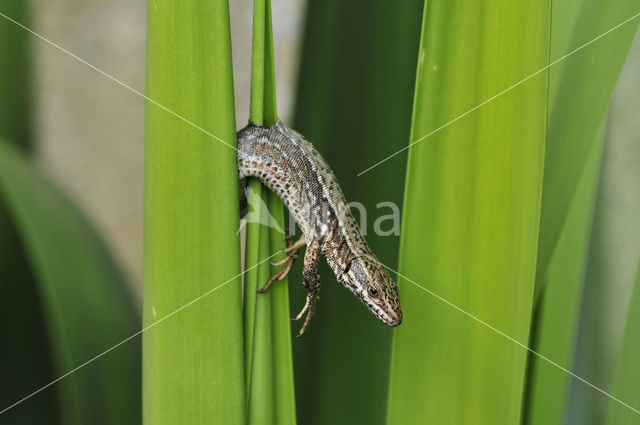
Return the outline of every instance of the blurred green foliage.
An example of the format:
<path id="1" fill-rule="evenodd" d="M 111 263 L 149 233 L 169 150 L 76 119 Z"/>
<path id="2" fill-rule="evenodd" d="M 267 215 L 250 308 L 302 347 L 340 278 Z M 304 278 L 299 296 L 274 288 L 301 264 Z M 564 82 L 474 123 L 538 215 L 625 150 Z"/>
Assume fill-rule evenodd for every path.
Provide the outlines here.
<path id="1" fill-rule="evenodd" d="M 572 369 L 585 274 L 591 242 L 592 224 L 606 129 L 605 113 L 637 27 L 637 22 L 630 22 L 558 63 L 550 69 L 549 104 L 549 117 L 536 281 L 536 301 L 532 345 L 534 349 L 568 369 Z M 553 2 L 550 61 L 555 61 L 628 19 L 636 12 L 633 2 L 625 1 L 603 2 L 595 0 Z M 527 419 L 530 424 L 558 423 L 565 417 L 569 386 L 572 378 L 535 356 L 530 355 L 530 377 L 527 410 Z"/>
<path id="2" fill-rule="evenodd" d="M 40 172 L 27 155 L 32 151 L 34 128 L 32 93 L 33 82 L 31 35 L 3 17 L 0 21 L 0 134 L 0 289 L 2 293 L 0 309 L 4 349 L 0 353 L 0 409 L 4 409 L 109 348 L 139 330 L 139 320 L 128 285 L 93 227 L 75 204 Z M 138 340 L 97 361 L 91 367 L 73 374 L 4 413 L 2 420 L 8 423 L 37 423 L 58 424 L 140 422 L 140 344 Z M 30 24 L 30 2 L 3 1 L 0 5 L 1 13 L 26 25 Z"/>
<path id="3" fill-rule="evenodd" d="M 41 379 L 52 374 L 42 367 L 53 363 L 53 372 L 56 377 L 68 372 L 138 331 L 140 326 L 138 316 L 125 280 L 93 228 L 74 204 L 62 193 L 42 176 L 15 148 L 4 142 L 0 142 L 0 197 L 10 215 L 15 234 L 20 244 L 12 249 L 17 253 L 24 252 L 29 269 L 23 266 L 10 273 L 23 272 L 28 279 L 20 276 L 16 281 L 4 280 L 20 300 L 26 293 L 33 302 L 35 297 L 39 302 L 14 306 L 19 318 L 26 311 L 34 311 L 36 324 L 43 318 L 44 332 L 33 325 L 22 331 L 34 331 L 33 335 L 21 335 L 25 340 L 46 334 L 46 341 L 32 342 L 31 349 L 45 347 L 42 353 L 29 352 L 26 358 L 32 361 L 43 355 L 35 369 L 44 372 L 37 383 L 26 393 L 11 393 L 14 402 L 50 382 Z M 60 417 L 64 424 L 138 422 L 140 417 L 140 342 L 136 340 L 97 361 L 89 368 L 82 369 L 61 380 L 57 386 Z M 28 370 L 33 366 L 27 361 L 5 365 L 18 370 Z M 21 328 L 22 322 L 5 322 L 5 326 Z M 30 409 L 30 400 L 14 409 Z M 17 287 L 21 284 L 35 285 L 35 289 Z M 27 382 L 33 384 L 35 380 L 26 372 Z M 19 382 L 21 374 L 13 372 L 13 378 Z M 51 407 L 46 407 L 44 413 L 52 414 Z M 56 411 L 50 420 L 54 422 L 58 416 Z M 24 384 L 17 383 L 15 388 L 24 388 Z M 30 412 L 27 416 L 38 415 Z"/>
<path id="4" fill-rule="evenodd" d="M 18 146 L 27 151 L 32 150 L 34 129 L 32 109 L 34 105 L 33 98 L 33 52 L 31 46 L 32 36 L 26 31 L 4 17 L 0 17 L 0 81 L 0 134 L 5 140 Z M 29 26 L 31 22 L 31 1 L 0 0 L 0 12 L 9 17 L 25 25 Z"/>
<path id="5" fill-rule="evenodd" d="M 0 196 L 0 290 L 3 294 L 0 298 L 0 323 L 21 324 L 18 326 L 4 327 L 4 345 L 15 349 L 0 350 L 0 382 L 6 383 L 0 386 L 0 406 L 4 408 L 42 384 L 55 379 L 55 372 L 49 349 L 48 336 L 36 285 L 19 233 L 14 225 L 5 201 Z M 0 63 L 0 138 L 27 152 L 32 149 L 32 130 L 31 97 L 32 77 L 31 47 L 28 34 L 11 22 L 0 18 L 0 57 L 4 59 Z M 59 423 L 60 417 L 57 405 L 58 393 L 53 389 L 30 402 L 29 408 L 17 409 L 6 413 L 9 421 L 16 423 L 44 423 L 47 419 L 51 424 Z M 25 1 L 0 0 L 0 12 L 26 23 L 30 22 L 30 3 Z M 15 366 L 24 361 L 32 362 L 32 367 L 23 369 Z"/>
<path id="6" fill-rule="evenodd" d="M 619 79 L 606 119 L 607 124 L 603 135 L 605 139 L 603 157 L 590 244 L 576 350 L 573 369 L 581 376 L 624 400 L 628 393 L 618 394 L 617 389 L 612 386 L 616 369 L 633 377 L 633 366 L 626 371 L 617 365 L 624 327 L 632 328 L 636 325 L 627 320 L 629 305 L 634 286 L 634 280 L 640 258 L 640 194 L 637 183 L 640 179 L 640 144 L 636 143 L 640 130 L 638 93 L 640 89 L 640 37 L 638 32 Z M 591 425 L 601 424 L 608 420 L 609 400 L 579 382 L 572 381 L 569 395 L 568 424 Z"/>
<path id="7" fill-rule="evenodd" d="M 640 394 L 638 390 L 638 383 L 640 379 L 640 370 L 637 366 L 637 362 L 640 357 L 640 341 L 638 337 L 640 333 L 640 268 L 638 268 L 629 304 L 626 328 L 624 333 L 617 363 L 615 380 L 612 386 L 612 392 L 628 404 L 636 407 L 640 405 Z M 606 424 L 611 425 L 631 425 L 640 423 L 640 414 L 613 400 L 607 400 L 608 404 Z"/>

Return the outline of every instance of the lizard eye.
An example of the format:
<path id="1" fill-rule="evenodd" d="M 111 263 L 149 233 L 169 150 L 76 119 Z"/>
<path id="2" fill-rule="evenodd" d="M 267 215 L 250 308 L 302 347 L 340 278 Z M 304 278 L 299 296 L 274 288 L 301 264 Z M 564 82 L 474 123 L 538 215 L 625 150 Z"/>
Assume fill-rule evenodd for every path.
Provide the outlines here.
<path id="1" fill-rule="evenodd" d="M 378 291 L 375 287 L 371 286 L 368 290 L 369 295 L 373 298 L 377 298 L 378 296 Z"/>

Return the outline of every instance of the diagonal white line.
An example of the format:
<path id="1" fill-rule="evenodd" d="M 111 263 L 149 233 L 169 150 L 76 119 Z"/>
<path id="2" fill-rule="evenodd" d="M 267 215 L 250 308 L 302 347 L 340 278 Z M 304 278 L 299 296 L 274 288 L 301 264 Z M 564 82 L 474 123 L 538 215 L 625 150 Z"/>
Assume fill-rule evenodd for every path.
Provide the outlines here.
<path id="1" fill-rule="evenodd" d="M 0 411 L 0 415 L 34 396 L 91 363 L 108 353 L 150 329 L 188 307 L 243 275 L 247 272 L 262 264 L 283 251 L 278 251 L 233 277 L 201 295 L 147 326 L 104 351 L 88 360 L 38 389 Z"/>
<path id="2" fill-rule="evenodd" d="M 380 262 L 380 261 L 372 257 L 369 257 L 383 266 L 434 297 L 493 331 L 545 361 L 563 371 L 618 403 L 640 415 L 640 411 L 595 385 L 562 366 L 545 356 L 541 354 L 507 334 L 479 318 L 432 291 L 422 286 L 406 276 Z"/>
<path id="3" fill-rule="evenodd" d="M 237 151 L 237 149 L 217 136 L 206 130 L 179 114 L 164 106 L 158 102 L 148 97 L 141 92 L 135 89 L 113 76 L 91 64 L 64 48 L 53 42 L 31 29 L 1 12 L 0 11 L 0 16 L 15 24 L 40 39 L 59 50 L 67 54 L 83 64 L 122 86 L 151 103 L 183 121 L 193 127 L 232 149 Z"/>
<path id="4" fill-rule="evenodd" d="M 452 124 L 462 118 L 480 108 L 499 97 L 534 77 L 570 56 L 588 46 L 603 37 L 635 19 L 640 16 L 640 12 L 630 18 L 611 28 L 605 32 L 594 38 L 535 72 L 472 108 L 432 131 L 412 142 L 408 145 L 357 174 L 358 177 L 366 173 L 374 168 L 413 146 Z"/>

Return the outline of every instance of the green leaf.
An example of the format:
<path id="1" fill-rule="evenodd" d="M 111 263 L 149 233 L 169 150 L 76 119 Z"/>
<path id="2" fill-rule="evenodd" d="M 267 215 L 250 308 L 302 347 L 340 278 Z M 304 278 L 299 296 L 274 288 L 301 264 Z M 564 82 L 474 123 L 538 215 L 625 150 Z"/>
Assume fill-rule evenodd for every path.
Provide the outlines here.
<path id="1" fill-rule="evenodd" d="M 33 132 L 34 126 L 31 112 L 33 105 L 32 53 L 31 44 L 32 35 L 4 17 L 0 17 L 0 57 L 5 59 L 0 63 L 0 134 L 6 141 L 22 148 L 28 152 L 33 144 Z M 0 12 L 11 18 L 28 26 L 31 21 L 31 1 L 0 0 Z"/>
<path id="2" fill-rule="evenodd" d="M 246 365 L 247 375 L 247 423 L 264 425 L 276 423 L 274 400 L 275 392 L 273 369 L 274 360 L 271 317 L 273 312 L 271 291 L 265 294 L 255 294 L 270 277 L 270 267 L 266 264 L 257 267 L 257 272 L 251 275 L 247 274 L 245 281 L 245 290 L 248 296 L 253 296 L 255 300 L 245 306 L 245 319 L 250 312 L 246 308 L 253 306 L 253 322 L 247 322 L 245 333 L 245 350 L 251 349 L 247 356 L 250 362 Z M 262 230 L 260 225 L 256 223 L 250 223 L 247 227 L 248 238 L 246 259 L 247 269 L 265 258 L 269 257 L 269 242 L 268 233 Z M 259 181 L 253 180 L 251 184 L 253 190 L 259 190 L 252 193 L 248 199 L 249 205 L 259 205 L 262 199 L 266 199 L 266 188 L 262 187 Z M 266 206 L 260 206 L 256 209 L 256 213 L 262 213 L 261 209 Z M 255 280 L 247 280 L 255 276 Z"/>
<path id="3" fill-rule="evenodd" d="M 576 343 L 580 309 L 590 242 L 594 208 L 602 159 L 602 143 L 594 143 L 570 206 L 555 252 L 550 264 L 544 285 L 544 291 L 537 307 L 531 338 L 533 349 L 566 369 L 572 370 Z M 535 355 L 530 355 L 526 408 L 526 423 L 539 425 L 562 423 L 565 416 L 568 398 L 569 386 L 573 377 Z M 595 137 L 604 138 L 604 131 L 600 131 Z"/>
<path id="4" fill-rule="evenodd" d="M 535 271 L 547 110 L 547 74 L 543 72 L 409 149 L 399 270 L 401 274 L 525 345 L 528 340 Z M 389 395 L 388 424 L 437 423 L 512 424 L 520 421 L 527 351 L 512 341 L 467 316 L 404 279 L 399 279 L 404 321 L 394 332 Z M 426 3 L 418 66 L 411 141 L 417 139 L 540 69 L 548 60 L 548 40 L 550 28 L 549 2 L 513 2 L 509 0 L 482 2 L 434 0 Z"/>
<path id="5" fill-rule="evenodd" d="M 0 197 L 9 213 L 29 263 L 42 308 L 56 375 L 60 376 L 68 372 L 138 331 L 140 327 L 131 296 L 122 276 L 94 230 L 75 206 L 55 187 L 44 178 L 15 150 L 0 140 Z M 121 422 L 135 423 L 140 421 L 139 393 L 140 389 L 139 371 L 140 348 L 139 342 L 131 341 L 102 357 L 90 366 L 76 371 L 59 382 L 60 408 L 64 424 L 109 424 Z M 26 309 L 32 309 L 34 305 L 22 305 Z M 14 394 L 16 399 L 28 394 Z M 39 387 L 49 382 L 39 382 Z"/>
<path id="6" fill-rule="evenodd" d="M 615 30 L 554 66 L 550 71 L 549 104 L 549 124 L 547 134 L 547 148 L 545 164 L 537 270 L 536 300 L 543 289 L 546 275 L 572 199 L 590 153 L 594 149 L 602 149 L 593 145 L 604 140 L 596 137 L 620 72 L 637 28 L 639 20 L 635 19 Z M 562 20 L 554 18 L 551 41 L 551 61 L 555 60 L 588 42 L 638 13 L 637 3 L 629 0 L 618 0 L 607 2 L 596 0 L 584 0 L 578 4 L 574 2 L 563 7 L 567 9 L 561 16 L 571 16 L 575 22 L 573 30 Z"/>
<path id="7" fill-rule="evenodd" d="M 272 287 L 272 341 L 273 347 L 274 401 L 276 424 L 281 425 L 296 424 L 296 411 L 293 360 L 291 334 L 291 316 L 289 306 L 289 291 L 285 280 Z M 279 227 L 284 229 L 284 205 L 275 194 L 269 192 L 269 209 L 274 216 Z M 276 252 L 284 247 L 282 234 L 272 227 L 270 231 L 270 240 L 269 252 Z M 277 271 L 271 268 L 271 276 Z"/>
<path id="8" fill-rule="evenodd" d="M 640 333 L 640 266 L 636 278 L 628 314 L 626 327 L 618 359 L 616 376 L 613 387 L 613 394 L 620 399 L 637 410 L 640 405 L 640 393 L 637 388 L 640 380 L 640 370 L 637 366 L 638 358 L 640 358 L 640 341 L 637 337 Z M 610 400 L 607 424 L 612 425 L 623 425 L 640 424 L 640 414 L 614 400 Z"/>
<path id="9" fill-rule="evenodd" d="M 0 322 L 6 325 L 2 327 L 3 337 L 3 346 L 12 348 L 0 350 L 0 375 L 3 383 L 0 387 L 0 410 L 4 409 L 31 392 L 58 377 L 51 358 L 46 323 L 35 277 L 27 256 L 20 234 L 14 225 L 6 208 L 4 200 L 0 198 L 0 242 L 0 294 Z M 54 387 L 2 414 L 3 420 L 8 423 L 59 424 L 61 420 L 59 408 L 60 387 Z M 12 326 L 16 323 L 20 323 L 20 327 Z M 30 367 L 19 367 L 24 364 Z"/>
<path id="10" fill-rule="evenodd" d="M 550 71 L 549 101 L 550 105 L 536 280 L 536 310 L 532 348 L 564 367 L 572 369 L 578 327 L 577 322 L 585 276 L 603 145 L 606 138 L 601 128 L 612 92 L 621 70 L 637 25 L 636 21 L 631 21 L 555 64 Z M 593 0 L 553 2 L 551 41 L 551 61 L 561 58 L 636 14 L 638 7 L 627 1 L 605 2 Z M 530 355 L 531 365 L 527 411 L 529 424 L 557 423 L 565 416 L 568 391 L 572 378 Z M 602 385 L 592 374 L 586 374 L 586 379 Z M 584 387 L 584 391 L 599 398 L 590 388 Z M 583 409 L 590 409 L 595 405 L 588 402 Z"/>
<path id="11" fill-rule="evenodd" d="M 423 0 L 392 2 L 385 0 L 326 0 L 309 2 L 302 50 L 294 126 L 316 146 L 335 173 L 348 201 L 361 203 L 367 213 L 366 220 L 356 208 L 352 209 L 372 249 L 384 263 L 395 268 L 399 236 L 389 221 L 382 224 L 383 233 L 375 234 L 375 222 L 392 212 L 389 201 L 399 207 L 402 201 L 406 153 L 359 177 L 355 175 L 387 155 L 406 146 L 409 131 Z M 322 262 L 320 267 L 321 285 L 317 313 L 304 338 L 294 343 L 298 417 L 302 424 L 360 423 L 383 424 L 385 416 L 391 329 L 376 320 L 351 293 L 339 285 L 331 269 Z M 298 311 L 305 294 L 299 278 L 301 271 L 293 269 L 291 273 L 293 310 Z M 349 386 L 339 386 L 335 382 L 348 382 Z"/>
<path id="12" fill-rule="evenodd" d="M 228 4 L 226 0 L 153 0 L 148 3 L 147 70 L 147 96 L 224 141 L 227 145 L 153 104 L 147 103 L 145 138 L 144 284 L 143 323 L 149 326 L 205 294 L 207 295 L 145 332 L 143 344 L 143 418 L 145 424 L 240 424 L 244 422 L 244 391 L 241 266 L 239 238 L 236 233 L 239 224 L 233 83 Z"/>
<path id="13" fill-rule="evenodd" d="M 12 404 L 20 397 L 33 391 L 44 383 L 54 380 L 58 376 L 50 358 L 47 330 L 42 306 L 38 297 L 38 287 L 19 232 L 14 225 L 4 200 L 0 199 L 0 294 L 0 322 L 6 325 L 2 327 L 3 345 L 12 349 L 0 350 L 0 379 L 3 383 L 0 387 L 0 410 Z M 32 144 L 32 119 L 31 108 L 32 68 L 30 34 L 4 18 L 0 18 L 0 57 L 9 59 L 0 61 L 0 137 L 4 137 L 8 143 L 30 152 Z M 58 406 L 59 394 L 56 387 L 3 414 L 3 420 L 9 423 L 60 423 L 60 414 Z M 24 1 L 0 0 L 0 12 L 26 24 L 30 22 L 31 2 Z M 18 367 L 24 362 L 30 367 Z M 11 325 L 20 322 L 19 328 Z"/>
<path id="14" fill-rule="evenodd" d="M 640 192 L 636 183 L 640 180 L 640 146 L 637 142 L 637 135 L 640 130 L 640 105 L 637 101 L 637 94 L 640 89 L 640 36 L 636 35 L 636 39 L 625 63 L 609 107 L 602 168 L 596 205 L 578 336 L 578 341 L 573 372 L 615 395 L 612 388 L 617 361 L 640 255 Z M 580 382 L 573 379 L 571 383 L 569 410 L 567 416 L 569 424 L 590 425 L 599 425 L 606 422 L 609 399 Z"/>
<path id="15" fill-rule="evenodd" d="M 249 424 L 296 424 L 295 399 L 291 342 L 291 328 L 287 279 L 275 282 L 266 293 L 256 295 L 256 291 L 261 288 L 277 270 L 265 263 L 259 266 L 256 271 L 247 274 L 245 280 L 245 362 L 247 389 L 247 416 Z M 269 0 L 254 1 L 254 7 L 250 120 L 255 124 L 267 126 L 275 124 L 277 117 L 272 26 L 271 17 L 271 4 Z M 248 223 L 247 228 L 247 237 L 245 267 L 247 269 L 284 248 L 284 235 L 275 228 L 269 229 L 259 223 Z M 284 212 L 282 203 L 276 195 L 270 192 L 257 179 L 250 179 L 248 202 L 256 216 L 274 217 L 277 227 L 284 230 Z M 284 254 L 273 259 L 280 259 Z"/>

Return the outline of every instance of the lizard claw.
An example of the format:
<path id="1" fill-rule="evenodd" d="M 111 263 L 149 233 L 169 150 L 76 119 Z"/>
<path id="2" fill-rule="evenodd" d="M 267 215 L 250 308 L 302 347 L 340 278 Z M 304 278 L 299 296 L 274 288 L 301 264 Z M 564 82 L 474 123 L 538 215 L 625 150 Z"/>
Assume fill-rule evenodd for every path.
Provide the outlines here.
<path id="1" fill-rule="evenodd" d="M 262 288 L 257 291 L 260 293 L 265 293 L 271 285 L 275 280 L 281 281 L 287 276 L 293 264 L 294 260 L 295 259 L 287 258 L 288 261 L 286 266 L 271 277 L 267 282 Z"/>
<path id="2" fill-rule="evenodd" d="M 307 295 L 305 304 L 301 311 L 296 317 L 292 318 L 292 321 L 296 321 L 302 318 L 305 313 L 307 313 L 303 324 L 297 336 L 295 337 L 299 338 L 303 336 L 315 312 L 315 302 L 317 299 L 317 292 L 309 292 Z"/>
<path id="3" fill-rule="evenodd" d="M 298 257 L 298 255 L 294 254 L 288 253 L 287 257 L 279 261 L 275 262 L 270 262 L 271 265 L 277 267 L 289 262 L 293 263 Z"/>

